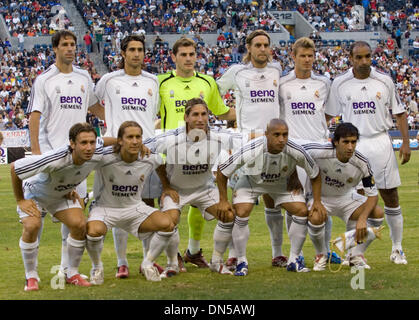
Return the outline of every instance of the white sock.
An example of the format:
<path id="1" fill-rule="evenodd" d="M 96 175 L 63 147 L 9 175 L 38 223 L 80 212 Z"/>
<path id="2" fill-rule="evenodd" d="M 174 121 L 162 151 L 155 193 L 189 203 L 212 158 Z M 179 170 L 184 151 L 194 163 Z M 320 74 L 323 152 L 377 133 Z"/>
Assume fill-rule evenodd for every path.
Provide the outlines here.
<path id="1" fill-rule="evenodd" d="M 44 224 L 44 222 L 45 216 L 41 216 L 41 226 L 39 230 L 37 238 L 38 238 L 38 244 L 40 243 L 43 230 Z"/>
<path id="2" fill-rule="evenodd" d="M 384 220 L 384 218 L 380 218 L 376 219 L 372 218 L 368 218 L 367 221 L 368 228 L 369 227 L 376 227 L 376 228 L 381 226 Z"/>
<path id="3" fill-rule="evenodd" d="M 325 223 L 325 229 L 324 238 L 326 250 L 326 252 L 330 252 L 330 243 L 332 235 L 332 228 L 333 224 L 332 217 L 330 216 L 328 216 L 328 218 Z"/>
<path id="4" fill-rule="evenodd" d="M 389 208 L 384 206 L 386 220 L 390 230 L 390 237 L 392 241 L 392 251 L 397 250 L 402 250 L 403 227 L 403 218 L 400 206 L 396 208 Z"/>
<path id="5" fill-rule="evenodd" d="M 69 261 L 67 245 L 67 239 L 70 233 L 70 231 L 68 227 L 63 223 L 61 223 L 62 246 L 61 249 L 61 270 L 65 271 L 68 267 Z"/>
<path id="6" fill-rule="evenodd" d="M 236 263 L 240 264 L 242 262 L 247 263 L 246 252 L 247 243 L 250 235 L 250 231 L 248 225 L 249 217 L 243 218 L 235 216 L 234 225 L 232 231 L 232 237 L 235 250 L 236 250 L 238 262 Z"/>
<path id="7" fill-rule="evenodd" d="M 95 269 L 103 268 L 103 265 L 101 259 L 101 253 L 103 249 L 103 241 L 104 237 L 103 236 L 97 237 L 92 237 L 88 235 L 87 234 L 86 247 L 87 251 L 92 262 L 92 268 Z"/>
<path id="8" fill-rule="evenodd" d="M 154 234 L 154 235 L 150 242 L 150 247 L 146 256 L 143 261 L 143 267 L 147 267 L 152 266 L 154 262 L 167 247 L 170 239 L 171 237 L 175 232 L 176 231 L 167 232 L 163 232 L 159 231 Z"/>
<path id="9" fill-rule="evenodd" d="M 315 249 L 316 253 L 316 255 L 321 254 L 327 254 L 327 248 L 326 248 L 324 239 L 325 235 L 325 223 L 324 223 L 320 225 L 313 225 L 309 220 L 308 222 L 308 233 Z"/>
<path id="10" fill-rule="evenodd" d="M 286 223 L 287 232 L 289 233 L 289 230 L 292 223 L 292 214 L 288 213 L 290 212 L 285 211 Z"/>
<path id="11" fill-rule="evenodd" d="M 214 248 L 212 257 L 211 262 L 222 262 L 224 254 L 228 246 L 232 239 L 232 231 L 234 223 L 232 222 L 228 223 L 224 223 L 219 220 L 214 230 L 213 238 L 214 244 Z"/>
<path id="12" fill-rule="evenodd" d="M 277 209 L 265 208 L 265 220 L 268 226 L 270 234 L 272 250 L 272 259 L 279 256 L 283 256 L 282 250 L 283 236 L 283 221 L 284 219 L 281 213 L 281 209 Z"/>
<path id="13" fill-rule="evenodd" d="M 178 229 L 179 228 L 175 227 L 173 235 L 170 237 L 166 250 L 165 250 L 167 258 L 167 264 L 170 265 L 178 266 L 178 258 L 177 260 L 178 247 L 180 242 L 180 238 L 179 234 Z"/>
<path id="14" fill-rule="evenodd" d="M 154 235 L 154 233 L 152 233 L 151 236 L 147 237 L 147 238 L 142 240 L 143 248 L 143 257 L 146 257 L 149 249 L 150 248 L 150 244 L 151 240 Z"/>
<path id="15" fill-rule="evenodd" d="M 69 234 L 67 240 L 67 245 L 68 257 L 69 259 L 68 264 L 67 277 L 70 278 L 75 275 L 79 273 L 78 270 L 83 254 L 86 244 L 86 240 L 76 240 L 71 237 L 71 234 Z"/>
<path id="16" fill-rule="evenodd" d="M 292 216 L 292 222 L 289 231 L 289 236 L 291 244 L 289 262 L 295 262 L 295 260 L 299 255 L 301 251 L 304 244 L 307 233 L 307 217 Z"/>
<path id="17" fill-rule="evenodd" d="M 234 246 L 232 239 L 231 239 L 228 245 L 228 252 L 229 250 L 228 258 L 236 258 L 237 256 Z"/>
<path id="18" fill-rule="evenodd" d="M 127 256 L 126 255 L 128 237 L 129 233 L 124 230 L 120 228 L 115 228 L 115 226 L 112 230 L 114 241 L 114 245 L 117 257 L 117 266 L 119 267 L 123 265 L 128 266 Z"/>
<path id="19" fill-rule="evenodd" d="M 189 253 L 192 255 L 198 253 L 200 250 L 200 240 L 196 240 L 191 238 L 189 238 L 188 247 Z"/>
<path id="20" fill-rule="evenodd" d="M 24 265 L 26 279 L 32 278 L 36 278 L 39 279 L 37 271 L 37 260 L 39 243 L 36 241 L 32 243 L 27 243 L 22 240 L 22 238 L 20 238 L 19 242 L 19 246 L 21 249 L 22 257 Z"/>

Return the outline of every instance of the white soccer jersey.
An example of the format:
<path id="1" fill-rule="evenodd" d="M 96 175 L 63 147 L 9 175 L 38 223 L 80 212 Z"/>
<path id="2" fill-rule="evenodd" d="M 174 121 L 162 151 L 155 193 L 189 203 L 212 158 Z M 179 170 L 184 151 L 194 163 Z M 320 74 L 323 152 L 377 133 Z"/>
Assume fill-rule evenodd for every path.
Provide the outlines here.
<path id="1" fill-rule="evenodd" d="M 118 130 L 121 124 L 125 121 L 135 121 L 140 124 L 143 129 L 143 138 L 145 139 L 154 136 L 154 122 L 159 109 L 159 85 L 157 77 L 143 70 L 140 75 L 136 76 L 127 75 L 123 69 L 104 75 L 97 84 L 95 89 L 95 93 L 98 99 L 104 104 L 107 129 L 105 136 L 112 137 L 117 137 Z"/>
<path id="2" fill-rule="evenodd" d="M 142 200 L 141 194 L 145 183 L 149 175 L 159 166 L 163 163 L 161 157 L 157 154 L 152 154 L 148 157 L 140 158 L 132 163 L 127 163 L 122 160 L 120 154 L 113 152 L 112 147 L 104 148 L 104 154 L 101 166 L 96 169 L 93 191 L 96 205 L 101 207 L 122 208 L 130 207 L 138 205 Z"/>
<path id="3" fill-rule="evenodd" d="M 193 189 L 209 187 L 214 187 L 214 180 L 212 172 L 212 168 L 221 153 L 226 152 L 233 149 L 238 142 L 234 142 L 235 139 L 241 141 L 242 135 L 237 133 L 233 134 L 225 130 L 214 129 L 210 129 L 207 139 L 196 142 L 191 141 L 187 135 L 185 126 L 177 129 L 168 131 L 151 139 L 144 141 L 144 145 L 157 152 L 166 155 L 166 169 L 171 186 L 177 189 Z"/>
<path id="4" fill-rule="evenodd" d="M 274 118 L 279 118 L 280 113 L 279 106 L 278 86 L 282 70 L 279 63 L 268 63 L 266 67 L 262 68 L 256 68 L 250 63 L 245 65 L 241 64 L 233 65 L 216 81 L 221 95 L 226 94 L 228 90 L 234 89 L 236 100 L 236 109 L 237 127 L 242 132 L 248 132 L 255 129 L 265 130 L 270 120 Z"/>
<path id="5" fill-rule="evenodd" d="M 101 139 L 97 139 L 97 147 L 92 159 L 80 165 L 75 165 L 73 162 L 72 153 L 67 145 L 40 155 L 36 155 L 20 159 L 15 162 L 15 174 L 22 180 L 24 180 L 25 197 L 37 199 L 44 203 L 64 199 L 63 197 L 78 186 L 82 181 L 86 179 L 90 172 L 96 168 L 101 162 L 103 154 L 103 147 Z"/>
<path id="6" fill-rule="evenodd" d="M 322 180 L 322 196 L 330 197 L 331 196 L 344 196 L 352 193 L 355 187 L 362 181 L 365 189 L 370 196 L 377 195 L 377 190 L 374 183 L 373 174 L 368 159 L 356 150 L 354 154 L 347 163 L 340 162 L 336 155 L 336 150 L 331 143 L 323 144 L 312 143 L 303 145 L 304 149 L 310 154 L 319 167 Z"/>
<path id="7" fill-rule="evenodd" d="M 289 137 L 293 139 L 306 140 L 320 142 L 326 142 L 328 137 L 328 130 L 325 115 L 329 111 L 326 109 L 326 104 L 329 93 L 330 85 L 330 80 L 326 77 L 312 72 L 310 78 L 304 79 L 296 78 L 294 70 L 282 77 L 279 82 L 280 116 L 287 122 L 289 129 Z"/>
<path id="8" fill-rule="evenodd" d="M 318 174 L 319 170 L 317 165 L 303 147 L 289 139 L 282 152 L 278 154 L 272 154 L 268 152 L 267 145 L 267 138 L 264 136 L 259 138 L 252 140 L 238 150 L 226 161 L 219 165 L 219 169 L 226 177 L 230 177 L 240 167 L 244 166 L 244 174 L 248 175 L 254 183 L 279 188 L 286 191 L 287 179 L 294 171 L 297 165 L 303 168 L 311 179 L 315 178 Z"/>
<path id="9" fill-rule="evenodd" d="M 393 124 L 390 109 L 394 115 L 405 112 L 397 93 L 391 77 L 371 67 L 370 77 L 361 80 L 354 77 L 352 68 L 335 78 L 332 84 L 330 92 L 329 102 L 333 111 L 331 115 L 343 114 L 343 121 L 350 122 L 358 128 L 361 136 L 368 137 L 385 132 L 391 128 Z"/>
<path id="10" fill-rule="evenodd" d="M 39 133 L 39 143 L 42 153 L 48 151 L 58 148 L 68 143 L 68 133 L 70 129 L 75 123 L 86 122 L 87 108 L 93 105 L 98 101 L 93 93 L 94 85 L 88 72 L 73 65 L 73 72 L 67 74 L 61 73 L 54 63 L 44 72 L 36 78 L 31 91 L 31 96 L 27 112 L 27 114 L 38 110 L 41 114 Z"/>

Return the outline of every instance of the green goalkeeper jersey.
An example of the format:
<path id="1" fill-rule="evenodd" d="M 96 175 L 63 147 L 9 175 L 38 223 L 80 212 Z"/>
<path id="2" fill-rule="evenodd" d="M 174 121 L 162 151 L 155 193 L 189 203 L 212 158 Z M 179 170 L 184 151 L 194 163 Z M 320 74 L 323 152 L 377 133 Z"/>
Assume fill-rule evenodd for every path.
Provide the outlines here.
<path id="1" fill-rule="evenodd" d="M 208 107 L 214 115 L 221 115 L 226 113 L 230 110 L 224 103 L 221 97 L 215 80 L 210 76 L 195 72 L 193 76 L 189 78 L 182 78 L 176 75 L 174 70 L 167 73 L 158 75 L 160 90 L 159 88 L 161 103 L 160 107 L 161 125 L 161 129 L 175 129 L 184 125 L 184 114 L 187 101 L 193 98 L 201 98 L 207 103 Z"/>

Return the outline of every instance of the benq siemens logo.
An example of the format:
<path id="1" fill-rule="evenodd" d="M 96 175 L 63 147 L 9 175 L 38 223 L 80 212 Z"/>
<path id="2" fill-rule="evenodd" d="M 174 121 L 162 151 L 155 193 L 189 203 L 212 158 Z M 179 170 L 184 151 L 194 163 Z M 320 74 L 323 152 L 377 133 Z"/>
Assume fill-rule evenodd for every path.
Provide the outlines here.
<path id="1" fill-rule="evenodd" d="M 250 92 L 251 102 L 254 103 L 264 103 L 268 102 L 270 103 L 275 102 L 275 91 L 273 90 L 251 90 Z"/>
<path id="2" fill-rule="evenodd" d="M 81 110 L 82 108 L 83 101 L 82 97 L 78 96 L 60 96 L 60 105 L 61 109 L 76 109 Z"/>
<path id="3" fill-rule="evenodd" d="M 302 114 L 309 115 L 314 115 L 315 113 L 316 108 L 315 103 L 311 102 L 291 102 L 290 106 L 291 106 L 293 116 L 294 115 Z"/>
<path id="4" fill-rule="evenodd" d="M 366 101 L 364 102 L 353 102 L 352 105 L 353 110 L 354 114 L 375 114 L 376 112 L 376 105 L 374 101 Z"/>
<path id="5" fill-rule="evenodd" d="M 143 98 L 122 97 L 121 97 L 121 100 L 122 110 L 127 110 L 142 111 L 146 111 L 147 107 L 147 99 Z"/>

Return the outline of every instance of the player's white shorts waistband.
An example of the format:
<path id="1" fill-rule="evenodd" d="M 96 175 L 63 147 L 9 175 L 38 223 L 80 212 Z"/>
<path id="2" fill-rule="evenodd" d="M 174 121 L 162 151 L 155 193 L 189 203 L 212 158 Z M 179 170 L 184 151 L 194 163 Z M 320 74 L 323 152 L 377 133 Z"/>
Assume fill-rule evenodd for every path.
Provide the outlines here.
<path id="1" fill-rule="evenodd" d="M 82 208 L 79 202 L 77 201 L 73 202 L 72 200 L 66 200 L 66 199 L 47 202 L 33 199 L 35 202 L 39 211 L 41 212 L 42 217 L 44 217 L 48 211 L 50 213 L 54 222 L 58 222 L 59 220 L 53 217 L 58 212 L 68 209 L 77 208 Z M 17 212 L 21 221 L 24 218 L 29 217 L 29 215 L 23 211 L 17 206 Z"/>
<path id="2" fill-rule="evenodd" d="M 209 187 L 211 188 L 198 189 L 193 192 L 184 190 L 178 190 L 179 198 L 179 203 L 175 203 L 171 197 L 167 196 L 163 199 L 162 206 L 162 211 L 177 209 L 181 211 L 184 206 L 188 204 L 197 207 L 200 211 L 205 220 L 209 221 L 214 219 L 214 216 L 208 213 L 206 209 L 218 203 L 219 201 L 219 193 L 217 188 Z"/>
<path id="3" fill-rule="evenodd" d="M 148 238 L 153 232 L 141 233 L 138 232 L 140 226 L 153 212 L 158 211 L 158 209 L 146 205 L 146 204 L 142 202 L 138 205 L 133 207 L 123 208 L 119 208 L 101 207 L 94 204 L 93 202 L 89 209 L 89 213 L 88 222 L 93 221 L 100 221 L 104 222 L 108 230 L 114 227 L 120 228 L 130 233 L 141 240 Z"/>

